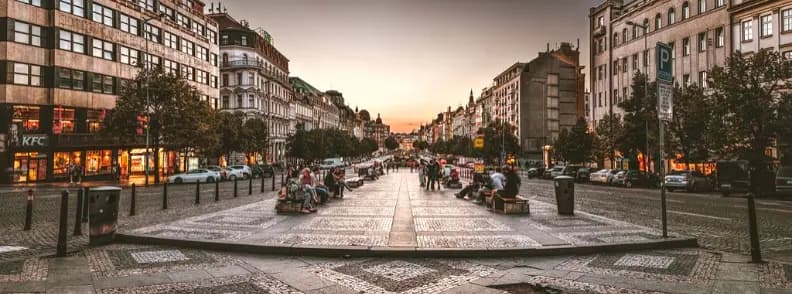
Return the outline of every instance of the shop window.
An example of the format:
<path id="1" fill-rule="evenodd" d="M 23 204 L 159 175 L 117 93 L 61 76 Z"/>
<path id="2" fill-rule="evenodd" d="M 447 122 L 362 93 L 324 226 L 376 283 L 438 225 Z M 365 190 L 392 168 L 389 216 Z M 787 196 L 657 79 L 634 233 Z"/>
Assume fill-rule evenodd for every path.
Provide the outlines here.
<path id="1" fill-rule="evenodd" d="M 85 165 L 85 176 L 98 175 L 103 175 L 111 173 L 111 169 L 112 159 L 111 150 L 92 150 L 86 152 Z"/>
<path id="2" fill-rule="evenodd" d="M 64 178 L 69 176 L 69 172 L 71 169 L 72 165 L 81 165 L 81 158 L 82 152 L 78 151 L 73 152 L 55 152 L 53 160 L 53 177 L 58 178 Z"/>
<path id="3" fill-rule="evenodd" d="M 22 153 L 15 153 L 12 171 L 12 181 L 16 183 L 34 182 L 46 180 L 47 161 L 46 154 L 42 154 L 35 152 L 24 152 Z"/>
<path id="4" fill-rule="evenodd" d="M 53 118 L 53 134 L 68 133 L 74 133 L 75 111 L 74 109 L 62 108 L 58 107 L 54 109 Z"/>
<path id="5" fill-rule="evenodd" d="M 87 117 L 88 129 L 90 133 L 95 133 L 99 132 L 103 128 L 103 124 L 105 117 L 105 110 L 88 110 Z"/>
<path id="6" fill-rule="evenodd" d="M 15 126 L 25 133 L 34 133 L 39 131 L 40 121 L 40 107 L 34 106 L 13 106 L 13 116 L 12 121 Z"/>

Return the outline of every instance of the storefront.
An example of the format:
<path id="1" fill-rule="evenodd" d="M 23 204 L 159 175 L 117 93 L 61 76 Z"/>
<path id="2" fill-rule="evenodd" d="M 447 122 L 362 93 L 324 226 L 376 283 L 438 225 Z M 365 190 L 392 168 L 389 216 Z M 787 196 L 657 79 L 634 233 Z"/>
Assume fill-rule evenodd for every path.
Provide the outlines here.
<path id="1" fill-rule="evenodd" d="M 47 178 L 47 159 L 46 154 L 37 152 L 18 152 L 13 155 L 12 180 L 13 183 L 24 183 L 41 181 L 45 181 Z"/>

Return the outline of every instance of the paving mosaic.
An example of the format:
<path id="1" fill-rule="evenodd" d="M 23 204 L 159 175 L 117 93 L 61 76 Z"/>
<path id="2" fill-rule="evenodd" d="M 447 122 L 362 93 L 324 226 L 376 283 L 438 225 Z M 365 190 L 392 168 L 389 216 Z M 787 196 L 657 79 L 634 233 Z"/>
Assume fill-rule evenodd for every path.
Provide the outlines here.
<path id="1" fill-rule="evenodd" d="M 267 245 L 292 245 L 297 244 L 319 246 L 387 246 L 388 242 L 388 235 L 384 234 L 380 235 L 356 235 L 334 234 L 286 234 L 277 236 L 264 242 Z"/>
<path id="2" fill-rule="evenodd" d="M 206 268 L 239 263 L 235 259 L 203 251 L 160 247 L 125 245 L 113 245 L 105 247 L 93 248 L 85 252 L 91 271 L 95 277 L 127 276 L 150 273 L 157 273 L 181 269 Z"/>
<path id="3" fill-rule="evenodd" d="M 512 231 L 512 228 L 492 218 L 414 218 L 416 232 L 440 232 L 444 231 L 449 232 L 459 232 L 464 231 L 468 232 L 491 231 Z"/>
<path id="4" fill-rule="evenodd" d="M 153 285 L 141 287 L 129 288 L 115 288 L 103 289 L 100 293 L 107 294 L 157 294 L 164 293 L 185 294 L 189 293 L 204 294 L 224 294 L 237 293 L 241 294 L 268 293 L 279 294 L 283 293 L 294 294 L 302 292 L 276 279 L 263 275 L 255 276 L 239 276 L 222 279 L 212 279 L 195 282 Z"/>
<path id="5" fill-rule="evenodd" d="M 135 233 L 160 237 L 180 239 L 197 240 L 237 240 L 252 234 L 252 232 L 243 231 L 225 230 L 202 228 L 196 228 L 165 225 L 159 225 L 140 229 L 132 231 Z"/>
<path id="6" fill-rule="evenodd" d="M 579 216 L 542 215 L 544 216 L 530 218 L 530 221 L 543 228 L 550 229 L 588 227 L 601 227 L 610 225 L 607 223 Z"/>
<path id="7" fill-rule="evenodd" d="M 394 207 L 396 204 L 396 200 L 377 200 L 349 199 L 345 199 L 337 202 L 331 202 L 330 206 L 356 207 Z"/>
<path id="8" fill-rule="evenodd" d="M 491 215 L 491 213 L 480 207 L 413 207 L 412 210 L 413 215 L 417 217 L 438 216 L 482 216 Z"/>
<path id="9" fill-rule="evenodd" d="M 376 218 L 354 217 L 315 217 L 294 228 L 297 230 L 314 231 L 354 231 L 377 232 L 386 232 L 390 231 L 392 220 L 392 218 Z"/>
<path id="10" fill-rule="evenodd" d="M 322 208 L 318 211 L 318 215 L 350 216 L 392 216 L 394 213 L 394 207 L 346 207 L 340 206 L 342 207 L 326 207 Z"/>
<path id="11" fill-rule="evenodd" d="M 362 293 L 439 293 L 489 275 L 496 271 L 491 268 L 458 260 L 398 260 L 392 261 L 376 259 L 360 262 L 330 263 L 317 265 L 317 274 L 324 279 L 340 284 Z"/>
<path id="12" fill-rule="evenodd" d="M 769 288 L 779 288 L 792 289 L 792 265 L 774 262 L 770 262 L 765 265 L 767 266 L 760 267 L 759 273 L 760 283 L 762 287 Z"/>
<path id="13" fill-rule="evenodd" d="M 573 258 L 559 265 L 556 269 L 616 276 L 621 276 L 663 281 L 695 283 L 710 283 L 716 273 L 720 255 L 698 250 L 670 250 L 666 251 L 648 251 L 637 253 L 625 253 L 603 254 Z"/>
<path id="14" fill-rule="evenodd" d="M 417 242 L 419 247 L 436 248 L 527 248 L 540 247 L 540 244 L 527 236 L 521 235 L 494 235 L 458 236 L 438 236 L 418 235 Z"/>
<path id="15" fill-rule="evenodd" d="M 538 285 L 545 289 L 543 292 L 534 292 L 537 293 L 554 293 L 577 294 L 584 294 L 599 293 L 608 294 L 612 293 L 625 294 L 661 294 L 667 292 L 650 291 L 634 289 L 629 289 L 606 285 L 581 282 L 577 281 L 544 276 L 533 276 L 524 284 Z M 504 289 L 501 287 L 491 287 L 497 289 Z M 524 290 L 524 288 L 514 288 L 517 289 Z M 517 293 L 526 293 L 524 292 L 514 292 Z"/>
<path id="16" fill-rule="evenodd" d="M 562 239 L 574 244 L 586 245 L 591 244 L 601 244 L 624 243 L 644 242 L 649 241 L 662 239 L 661 235 L 650 232 L 634 230 L 616 231 L 600 231 L 593 230 L 589 231 L 568 233 L 562 233 L 556 234 Z"/>
<path id="17" fill-rule="evenodd" d="M 0 262 L 0 282 L 12 282 L 35 281 L 40 281 L 45 279 L 48 273 L 48 265 L 47 260 L 40 258 L 31 258 L 24 260 L 18 260 L 4 261 Z"/>
<path id="18" fill-rule="evenodd" d="M 411 204 L 413 207 L 428 206 L 453 207 L 455 207 L 459 205 L 459 201 L 451 200 L 411 200 Z"/>

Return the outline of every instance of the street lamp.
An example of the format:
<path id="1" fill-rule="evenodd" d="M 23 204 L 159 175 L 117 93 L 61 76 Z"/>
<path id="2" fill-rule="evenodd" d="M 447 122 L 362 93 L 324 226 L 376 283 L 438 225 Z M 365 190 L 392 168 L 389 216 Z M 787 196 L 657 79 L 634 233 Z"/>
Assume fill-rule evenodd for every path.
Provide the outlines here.
<path id="1" fill-rule="evenodd" d="M 636 27 L 643 29 L 644 49 L 644 93 L 648 100 L 648 44 L 647 35 L 649 27 L 649 24 L 643 25 L 637 24 L 629 20 L 626 24 L 631 26 Z M 645 120 L 646 144 L 646 154 L 644 154 L 644 160 L 646 165 L 646 169 L 647 175 L 649 172 L 649 161 L 648 157 L 649 151 L 649 137 L 648 120 Z"/>
<path id="2" fill-rule="evenodd" d="M 144 185 L 149 185 L 149 173 L 150 133 L 150 125 L 151 121 L 150 116 L 151 111 L 149 79 L 150 81 L 150 73 L 146 72 L 145 80 L 146 88 L 146 117 L 147 121 L 146 125 L 145 152 L 144 175 L 145 173 Z M 146 70 L 148 66 L 148 59 L 152 59 L 149 53 L 149 33 L 146 29 L 148 22 L 155 19 L 159 19 L 166 15 L 165 13 L 159 13 L 157 15 L 143 19 L 142 25 L 143 29 L 143 35 L 145 42 L 145 48 L 143 66 L 144 70 Z M 155 183 L 159 181 L 159 179 L 155 179 Z"/>

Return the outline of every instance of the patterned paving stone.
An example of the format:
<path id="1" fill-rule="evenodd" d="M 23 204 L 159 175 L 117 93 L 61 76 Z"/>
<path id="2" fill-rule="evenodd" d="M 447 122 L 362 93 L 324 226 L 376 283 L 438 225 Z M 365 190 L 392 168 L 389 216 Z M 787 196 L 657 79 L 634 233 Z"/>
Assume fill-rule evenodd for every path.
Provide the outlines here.
<path id="1" fill-rule="evenodd" d="M 490 215 L 492 214 L 480 207 L 413 207 L 412 209 L 413 215 L 417 217 L 438 216 L 481 216 Z"/>
<path id="2" fill-rule="evenodd" d="M 159 225 L 140 229 L 132 231 L 135 233 L 161 237 L 194 240 L 237 240 L 242 238 L 251 234 L 253 232 L 226 230 L 212 229 L 204 228 L 184 227 L 164 225 Z"/>
<path id="3" fill-rule="evenodd" d="M 459 204 L 459 200 L 453 199 L 455 200 L 417 200 L 413 199 L 412 201 L 411 199 L 411 204 L 415 209 L 415 207 L 424 206 L 432 206 L 449 207 L 458 206 Z"/>
<path id="4" fill-rule="evenodd" d="M 317 214 L 321 215 L 348 216 L 393 216 L 394 212 L 394 208 L 390 207 L 345 207 L 325 207 L 319 210 Z"/>
<path id="5" fill-rule="evenodd" d="M 89 249 L 85 252 L 91 272 L 97 277 L 131 276 L 140 274 L 164 272 L 182 269 L 207 268 L 239 263 L 232 258 L 202 251 L 183 249 L 128 245 L 112 245 L 108 246 Z"/>
<path id="6" fill-rule="evenodd" d="M 571 243 L 583 245 L 590 244 L 600 244 L 623 243 L 643 242 L 648 241 L 662 239 L 662 236 L 658 234 L 654 234 L 650 232 L 633 230 L 617 231 L 603 231 L 591 230 L 591 231 L 568 233 L 559 233 L 558 236 L 563 239 Z"/>
<path id="7" fill-rule="evenodd" d="M 414 218 L 416 232 L 456 232 L 465 231 L 469 232 L 492 231 L 512 231 L 512 228 L 492 218 Z"/>
<path id="8" fill-rule="evenodd" d="M 579 216 L 565 216 L 554 215 L 550 216 L 534 217 L 530 218 L 530 220 L 538 225 L 549 229 L 553 229 L 577 227 L 601 227 L 609 225 L 607 223 L 588 218 L 583 217 Z"/>
<path id="9" fill-rule="evenodd" d="M 4 261 L 0 262 L 0 282 L 12 282 L 35 281 L 40 281 L 45 279 L 48 273 L 48 264 L 46 260 L 41 258 L 31 258 L 26 260 L 20 260 Z"/>
<path id="10" fill-rule="evenodd" d="M 271 245 L 292 245 L 296 244 L 320 246 L 387 246 L 388 242 L 388 235 L 355 235 L 333 234 L 285 234 L 273 238 L 264 242 L 264 244 Z"/>
<path id="11" fill-rule="evenodd" d="M 223 279 L 214 279 L 203 281 L 184 283 L 165 284 L 131 288 L 115 288 L 103 289 L 100 293 L 109 294 L 155 294 L 166 293 L 185 294 L 189 293 L 204 294 L 221 294 L 240 293 L 238 294 L 269 293 L 277 294 L 286 293 L 304 293 L 282 282 L 270 277 L 262 275 L 256 276 L 240 276 Z"/>
<path id="12" fill-rule="evenodd" d="M 607 293 L 632 294 L 661 294 L 666 292 L 648 291 L 633 289 L 628 289 L 607 285 L 603 285 L 581 282 L 570 280 L 544 276 L 532 276 L 525 284 L 526 287 L 517 287 L 511 288 L 517 290 L 524 290 L 529 285 L 537 285 L 542 287 L 546 291 L 542 292 L 537 291 L 536 293 L 557 293 L 574 294 Z M 499 287 L 495 286 L 494 289 L 503 289 L 506 287 Z M 520 294 L 524 292 L 516 292 Z"/>
<path id="13" fill-rule="evenodd" d="M 667 251 L 648 251 L 637 253 L 625 253 L 603 254 L 573 258 L 559 265 L 556 269 L 575 271 L 615 276 L 621 276 L 664 281 L 710 284 L 717 270 L 720 255 L 698 250 L 669 250 Z"/>
<path id="14" fill-rule="evenodd" d="M 377 218 L 355 217 L 315 217 L 303 223 L 296 228 L 296 230 L 315 231 L 350 231 L 373 232 L 387 232 L 390 230 L 392 222 L 392 218 Z"/>
<path id="15" fill-rule="evenodd" d="M 154 263 L 159 263 L 180 261 L 184 261 L 189 260 L 181 251 L 177 250 L 157 250 L 153 251 L 148 251 L 130 252 L 130 256 L 139 264 Z"/>
<path id="16" fill-rule="evenodd" d="M 360 262 L 325 263 L 317 265 L 317 274 L 324 279 L 340 284 L 362 293 L 439 293 L 491 274 L 496 271 L 491 268 L 458 260 L 388 260 L 376 259 Z M 394 276 L 398 272 L 398 277 Z"/>
<path id="17" fill-rule="evenodd" d="M 770 262 L 765 266 L 760 268 L 759 275 L 760 281 L 760 285 L 765 288 L 779 288 L 792 289 L 792 265 L 774 262 Z"/>
<path id="18" fill-rule="evenodd" d="M 418 246 L 432 248 L 525 248 L 540 247 L 540 244 L 527 236 L 521 235 L 497 235 L 491 236 L 487 235 L 471 236 L 435 236 L 419 235 L 417 238 Z"/>

